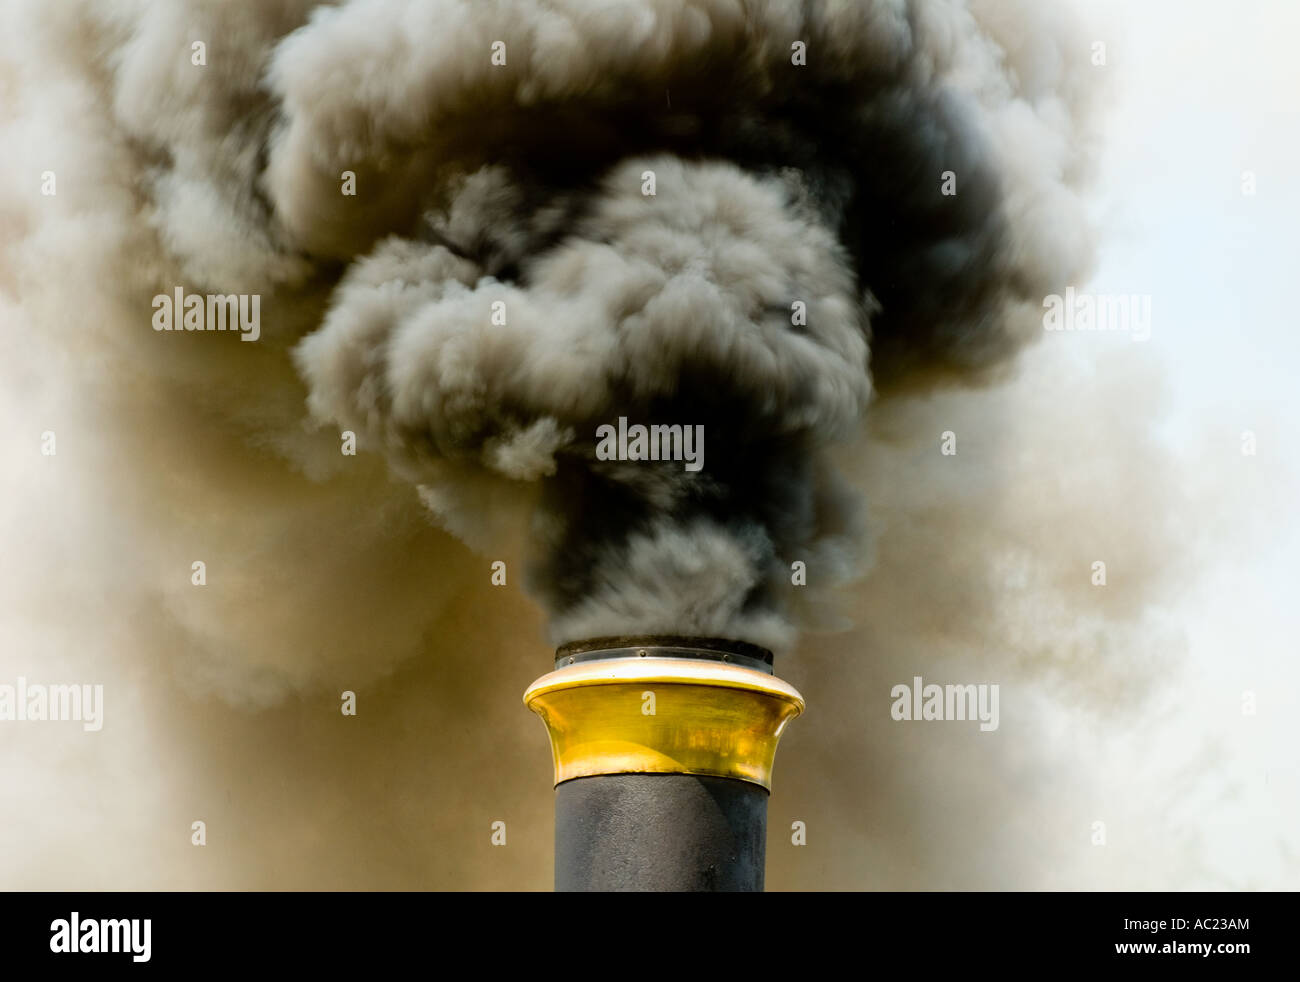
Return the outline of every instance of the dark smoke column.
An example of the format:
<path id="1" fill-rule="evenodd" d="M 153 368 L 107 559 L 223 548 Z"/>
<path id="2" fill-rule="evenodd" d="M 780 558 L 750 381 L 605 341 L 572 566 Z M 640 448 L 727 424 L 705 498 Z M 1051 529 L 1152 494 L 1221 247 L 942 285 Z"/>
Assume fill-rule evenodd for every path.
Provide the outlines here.
<path id="1" fill-rule="evenodd" d="M 445 528 L 485 555 L 507 555 L 527 537 L 528 587 L 544 608 L 555 645 L 591 638 L 527 697 L 550 727 L 557 764 L 561 886 L 758 886 L 742 869 L 740 828 L 757 829 L 776 736 L 800 703 L 764 670 L 716 657 L 719 645 L 693 641 L 665 658 L 651 636 L 740 639 L 782 653 L 819 619 L 820 593 L 858 575 L 869 560 L 860 495 L 839 474 L 873 400 L 1000 378 L 1023 346 L 1044 334 L 1042 299 L 1086 280 L 1092 248 L 1081 185 L 1091 170 L 1090 94 L 1097 89 L 1084 45 L 1055 5 L 1025 0 L 643 0 L 594 5 L 588 0 L 359 0 L 315 7 L 307 22 L 277 43 L 263 74 L 269 132 L 213 174 L 263 168 L 221 195 L 204 195 L 187 170 L 157 184 L 179 200 L 248 202 L 238 229 L 272 208 L 264 245 L 312 296 L 341 269 L 319 327 L 293 348 L 313 419 L 384 455 Z M 692 461 L 621 437 L 632 426 L 707 435 Z M 210 141 L 157 157 L 197 167 L 229 127 L 202 126 Z M 189 208 L 162 228 L 164 241 L 197 242 Z M 247 117 L 256 95 L 237 91 L 213 122 Z M 628 652 L 610 636 L 642 635 L 647 658 Z M 354 173 L 361 198 L 339 194 L 341 172 Z M 709 799 L 722 825 L 687 802 Z M 616 455 L 599 434 L 618 424 Z M 690 855 L 669 864 L 676 842 Z"/>
<path id="2" fill-rule="evenodd" d="M 551 739 L 557 785 L 555 879 L 556 891 L 759 891 L 763 890 L 767 806 L 773 761 L 779 737 L 788 721 L 802 712 L 805 702 L 795 689 L 772 675 L 772 653 L 750 644 L 713 639 L 626 636 L 569 644 L 557 650 L 556 670 L 533 683 L 523 697 L 526 705 L 544 719 Z"/>

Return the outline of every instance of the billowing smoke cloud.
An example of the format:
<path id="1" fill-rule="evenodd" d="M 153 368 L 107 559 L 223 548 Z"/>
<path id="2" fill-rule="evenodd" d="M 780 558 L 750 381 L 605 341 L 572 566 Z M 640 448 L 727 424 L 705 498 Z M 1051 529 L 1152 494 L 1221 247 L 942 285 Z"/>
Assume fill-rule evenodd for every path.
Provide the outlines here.
<path id="1" fill-rule="evenodd" d="M 1067 65 L 1021 74 L 1000 39 L 967 5 L 946 0 L 865 4 L 694 2 L 476 4 L 431 1 L 354 3 L 321 10 L 269 55 L 269 88 L 276 116 L 260 181 L 278 230 L 303 251 L 349 263 L 322 327 L 296 350 L 317 418 L 364 434 L 363 445 L 384 451 L 452 531 L 479 543 L 516 493 L 532 516 L 533 587 L 551 613 L 553 641 L 644 631 L 727 636 L 787 648 L 795 630 L 788 608 L 791 562 L 803 561 L 822 585 L 853 571 L 861 551 L 856 504 L 828 467 L 825 447 L 851 433 L 869 400 L 868 337 L 878 386 L 894 390 L 945 376 L 979 377 L 1004 363 L 1037 325 L 1020 309 L 1076 275 L 1089 252 L 1074 194 L 1084 122 Z M 686 471 L 680 461 L 607 460 L 597 454 L 598 429 L 623 417 L 633 425 L 701 427 L 703 469 Z M 351 170 L 363 193 L 341 196 L 340 174 Z"/>
<path id="2" fill-rule="evenodd" d="M 854 632 L 805 646 L 779 669 L 810 697 L 810 712 L 782 743 L 772 829 L 810 822 L 808 850 L 771 849 L 770 884 L 815 888 L 1092 885 L 1114 882 L 1074 835 L 1096 817 L 1076 759 L 1044 751 L 1056 703 L 1034 721 L 1005 710 L 1005 741 L 890 722 L 887 689 L 919 672 L 943 681 L 991 678 L 1039 698 L 1111 706 L 1164 644 L 1147 620 L 1194 522 L 1175 519 L 1168 490 L 1181 484 L 1150 433 L 1159 402 L 1145 377 L 1107 384 L 1043 373 L 1006 388 L 912 397 L 948 377 L 977 382 L 1000 368 L 1035 328 L 1020 304 L 1067 282 L 1086 258 L 1074 188 L 1086 163 L 1083 89 L 1056 13 L 1037 3 L 548 5 L 384 3 L 86 3 L 8 5 L 1 12 L 0 351 L 6 561 L 0 571 L 0 679 L 106 682 L 105 730 L 6 729 L 0 755 L 11 832 L 0 843 L 4 885 L 27 888 L 546 888 L 553 802 L 544 733 L 516 697 L 548 664 L 541 616 L 516 593 L 518 559 L 530 552 L 556 637 L 645 626 L 690 595 L 670 626 L 788 642 L 799 610 L 782 610 L 790 561 L 809 562 L 809 591 L 861 556 L 855 502 L 866 487 L 877 525 L 876 568 L 853 596 Z M 192 292 L 263 293 L 261 339 L 152 332 L 150 297 L 179 285 Z M 593 460 L 594 428 L 617 419 L 706 424 L 705 469 Z M 1126 883 L 1146 875 L 1153 849 L 1168 848 L 1162 807 L 1107 851 Z M 1100 539 L 1128 579 L 1102 596 L 1079 578 Z M 868 371 L 881 398 L 868 441 L 834 446 L 869 399 Z M 507 589 L 491 587 L 487 563 L 429 520 L 432 515 L 513 571 Z M 940 458 L 937 434 L 960 423 L 962 455 Z M 510 823 L 510 849 L 492 849 L 484 832 L 496 818 Z M 344 420 L 360 435 L 358 457 L 338 453 Z M 339 716 L 340 691 L 356 691 L 360 716 Z M 57 458 L 36 452 L 45 429 L 58 432 Z M 208 847 L 189 844 L 196 819 L 209 823 Z M 57 173 L 58 195 L 40 195 L 43 171 Z M 193 560 L 207 561 L 207 585 L 191 585 Z M 357 196 L 340 194 L 342 171 L 357 174 Z M 491 65 L 491 41 L 506 41 L 506 65 Z M 807 65 L 789 63 L 794 40 L 807 43 Z M 642 196 L 643 171 L 656 171 L 656 196 Z"/>
<path id="3" fill-rule="evenodd" d="M 1086 91 L 1065 45 L 1043 49 L 1065 29 L 1057 16 L 947 0 L 840 4 L 722 0 L 641 0 L 625 4 L 359 0 L 339 5 L 261 4 L 252 12 L 219 4 L 87 6 L 75 30 L 90 32 L 120 154 L 133 158 L 141 215 L 169 256 L 164 268 L 134 272 L 151 290 L 264 294 L 262 342 L 278 373 L 290 345 L 316 422 L 357 433 L 362 452 L 383 454 L 448 529 L 481 551 L 499 557 L 528 528 L 529 585 L 550 614 L 551 641 L 640 632 L 723 635 L 788 649 L 801 621 L 791 564 L 803 562 L 812 592 L 862 569 L 861 502 L 838 479 L 827 450 L 855 432 L 872 394 L 988 377 L 1036 332 L 1039 299 L 1077 277 L 1091 254 L 1075 189 L 1087 165 Z M 597 433 L 619 422 L 698 433 L 699 470 L 674 460 L 603 459 Z M 253 404 L 288 413 L 298 392 L 280 383 L 249 395 L 236 414 L 311 474 L 330 467 Z M 185 353 L 166 370 L 201 379 L 215 357 Z M 23 30 L 58 35 L 58 20 Z"/>

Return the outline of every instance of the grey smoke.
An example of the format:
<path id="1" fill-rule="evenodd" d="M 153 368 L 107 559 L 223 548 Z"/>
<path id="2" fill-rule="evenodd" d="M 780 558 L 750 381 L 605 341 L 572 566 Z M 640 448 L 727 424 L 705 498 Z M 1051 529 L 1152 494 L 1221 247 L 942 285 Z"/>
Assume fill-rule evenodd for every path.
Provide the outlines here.
<path id="1" fill-rule="evenodd" d="M 292 1 L 276 4 L 76 4 L 56 15 L 15 7 L 11 28 L 46 54 L 24 88 L 14 141 L 28 140 L 43 99 L 65 118 L 76 99 L 37 80 L 55 76 L 92 109 L 62 170 L 64 226 L 43 221 L 41 242 L 71 239 L 90 208 L 105 232 L 81 245 L 122 253 L 108 323 L 130 323 L 139 290 L 264 296 L 257 352 L 181 343 L 135 350 L 119 331 L 116 354 L 175 388 L 158 402 L 182 398 L 311 480 L 338 477 L 337 430 L 355 430 L 361 451 L 413 485 L 436 521 L 482 553 L 502 559 L 525 537 L 529 587 L 549 612 L 552 641 L 639 631 L 728 635 L 782 649 L 791 645 L 819 591 L 863 568 L 863 501 L 837 477 L 836 448 L 857 433 L 871 399 L 994 377 L 1039 329 L 1040 298 L 1081 277 L 1091 252 L 1078 191 L 1090 163 L 1084 52 L 1062 16 L 1032 5 L 932 0 L 862 4 L 659 0 L 615 4 L 369 0 L 323 5 Z M 704 426 L 710 451 L 705 470 L 595 458 L 596 429 L 624 415 L 642 424 Z M 791 563 L 806 563 L 809 587 L 791 586 Z M 47 164 L 57 143 L 38 131 L 40 153 Z M 308 437 L 300 424 L 305 402 L 319 429 Z M 341 194 L 344 173 L 356 175 L 357 195 Z"/>
<path id="2" fill-rule="evenodd" d="M 587 216 L 562 211 L 637 157 L 673 155 L 659 137 L 721 141 L 656 115 L 690 109 L 690 85 L 645 87 L 644 107 L 572 112 L 486 114 L 488 85 L 451 120 L 426 111 L 435 89 L 462 103 L 488 65 L 456 20 L 418 4 L 343 5 L 307 25 L 310 3 L 40 1 L 1 5 L 0 357 L 5 561 L 0 568 L 0 678 L 104 681 L 107 724 L 92 742 L 43 728 L 6 729 L 1 753 L 11 830 L 0 842 L 2 884 L 22 889 L 547 888 L 553 808 L 546 737 L 516 696 L 549 663 L 539 611 L 516 590 L 523 528 L 548 477 L 522 481 L 472 459 L 388 454 L 400 468 L 416 467 L 430 513 L 363 432 L 359 457 L 341 457 L 336 425 L 304 429 L 308 392 L 291 355 L 344 298 L 343 279 L 376 297 L 478 290 L 480 266 L 505 289 L 528 293 L 517 257 Z M 889 283 L 852 261 L 855 288 L 879 293 L 872 364 L 880 401 L 868 410 L 869 439 L 817 453 L 810 470 L 846 470 L 850 487 L 816 476 L 820 517 L 851 516 L 864 487 L 876 540 L 873 572 L 851 592 L 853 630 L 805 644 L 780 664 L 813 709 L 783 739 L 773 804 L 770 882 L 799 889 L 1203 885 L 1187 866 L 1198 824 L 1171 838 L 1161 756 L 1122 708 L 1178 655 L 1152 604 L 1184 590 L 1191 530 L 1228 529 L 1231 549 L 1249 551 L 1209 460 L 1237 437 L 1221 432 L 1174 466 L 1156 433 L 1163 397 L 1155 374 L 1111 365 L 1063 374 L 1064 346 L 1040 345 L 1012 385 L 912 397 L 947 376 L 974 381 L 1039 326 L 1008 292 L 1006 320 L 962 328 L 978 345 L 921 344 L 925 359 L 886 355 L 927 334 L 890 319 Z M 1072 67 L 1091 34 L 1069 34 L 1056 4 L 926 5 L 931 54 L 915 53 L 918 77 L 947 70 L 963 129 L 1000 168 L 1003 248 L 987 272 L 1018 265 L 1061 287 L 1083 251 L 1075 186 L 1086 166 L 1083 92 L 1102 80 Z M 915 674 L 1004 683 L 999 743 L 890 721 L 888 689 Z M 178 285 L 191 293 L 263 294 L 261 338 L 153 332 L 149 299 Z M 601 62 L 642 65 L 664 51 L 617 18 L 572 57 L 531 62 L 512 34 L 507 73 L 529 65 L 571 92 L 579 61 L 593 66 L 589 84 L 621 99 Z M 797 166 L 762 167 L 736 153 L 737 187 L 821 216 L 847 186 Z M 697 535 L 689 524 L 661 537 L 717 565 L 744 565 L 751 543 Z M 943 214 L 974 189 L 958 165 L 958 198 L 939 200 L 939 174 L 908 178 L 901 162 L 897 182 Z M 429 521 L 435 512 L 512 569 L 509 589 L 491 587 L 486 562 Z M 591 163 L 591 181 L 552 195 L 544 151 Z M 1129 816 L 1102 864 L 1079 831 L 1116 808 Z M 823 72 L 860 35 L 826 29 L 800 72 Z M 523 475 L 555 438 L 542 425 L 500 465 Z M 890 263 L 889 242 L 923 234 L 881 220 L 855 223 Z M 1124 583 L 1100 592 L 1078 574 L 1101 554 Z M 541 175 L 513 178 L 515 139 L 535 150 Z M 743 586 L 700 576 L 699 610 Z M 795 818 L 815 830 L 805 850 L 775 848 Z M 511 850 L 492 849 L 483 830 L 497 817 L 510 821 Z M 878 194 L 879 214 L 920 213 L 900 195 Z M 960 456 L 939 457 L 938 433 L 959 428 Z M 812 160 L 841 153 L 842 132 L 809 147 Z M 360 178 L 356 199 L 338 194 L 344 159 Z M 357 691 L 361 717 L 340 717 L 338 693 Z M 58 430 L 58 458 L 36 453 L 42 430 Z M 208 820 L 209 846 L 191 847 L 190 822 Z M 859 542 L 849 533 L 824 539 L 855 559 Z M 208 585 L 190 586 L 190 561 L 208 561 Z M 38 194 L 43 170 L 58 172 L 58 197 Z M 1059 719 L 1079 717 L 1079 739 L 1061 741 Z M 207 40 L 207 67 L 190 65 L 193 40 Z M 705 156 L 680 153 L 682 173 L 699 174 Z M 700 77 L 734 70 L 701 56 Z M 1044 703 L 1036 721 L 1022 715 L 1029 693 Z M 661 172 L 657 205 L 676 200 Z M 489 4 L 446 9 L 484 18 Z M 289 87 L 287 52 L 303 58 Z M 797 610 L 768 618 L 784 632 Z M 377 102 L 353 113 L 361 88 Z M 601 157 L 627 144 L 628 161 Z"/>
<path id="3" fill-rule="evenodd" d="M 278 230 L 304 252 L 348 263 L 321 327 L 295 350 L 317 419 L 364 434 L 363 446 L 383 452 L 452 531 L 490 550 L 490 526 L 514 498 L 532 520 L 531 586 L 550 612 L 552 641 L 639 631 L 723 635 L 786 649 L 796 636 L 789 567 L 803 560 L 816 584 L 834 583 L 859 568 L 861 514 L 828 462 L 827 448 L 853 433 L 873 394 L 954 379 L 984 380 L 1035 334 L 1037 299 L 1079 274 L 1089 258 L 1075 187 L 1085 161 L 1086 120 L 1069 59 L 1020 71 L 1013 50 L 977 6 L 952 2 L 833 4 L 701 2 L 627 4 L 374 2 L 320 9 L 268 57 L 275 116 L 263 186 Z M 667 464 L 606 462 L 595 456 L 596 428 L 622 415 L 643 423 L 704 425 L 711 450 L 706 472 L 687 475 Z M 339 195 L 341 171 L 357 173 L 362 197 Z M 794 44 L 806 46 L 806 65 L 791 59 Z M 489 56 L 503 42 L 504 66 Z M 958 193 L 940 193 L 946 174 Z"/>
<path id="4" fill-rule="evenodd" d="M 812 592 L 862 569 L 862 502 L 837 479 L 832 448 L 855 433 L 872 396 L 992 377 L 1036 331 L 1039 298 L 1080 277 L 1090 252 L 1077 190 L 1088 164 L 1083 53 L 1061 17 L 1024 5 L 929 0 L 865 3 L 641 0 L 627 4 L 357 0 L 341 4 L 84 5 L 58 18 L 21 24 L 25 35 L 85 38 L 111 110 L 112 152 L 130 172 L 137 237 L 150 230 L 169 260 L 131 273 L 157 289 L 266 294 L 262 340 L 269 359 L 290 348 L 320 431 L 353 429 L 363 452 L 382 455 L 449 531 L 497 557 L 528 527 L 528 585 L 549 611 L 551 640 L 645 631 L 728 635 L 784 650 L 794 641 L 808 603 L 790 581 L 791 563 L 805 562 Z M 710 450 L 705 471 L 595 459 L 595 429 L 624 415 L 642 424 L 704 425 Z M 234 414 L 309 474 L 338 470 L 280 425 L 298 394 L 275 361 L 276 382 L 249 395 Z M 199 381 L 213 366 L 187 351 L 166 370 Z M 196 40 L 208 45 L 203 68 L 188 57 Z M 340 193 L 344 172 L 356 174 L 357 195 Z M 654 172 L 655 195 L 642 194 L 645 172 Z"/>

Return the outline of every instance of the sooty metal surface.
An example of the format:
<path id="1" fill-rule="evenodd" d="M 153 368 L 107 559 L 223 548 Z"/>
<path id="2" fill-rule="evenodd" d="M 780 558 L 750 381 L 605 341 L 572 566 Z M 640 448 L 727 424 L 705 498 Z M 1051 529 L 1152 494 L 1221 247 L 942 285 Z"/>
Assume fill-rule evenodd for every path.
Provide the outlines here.
<path id="1" fill-rule="evenodd" d="M 560 891 L 677 891 L 742 892 L 763 890 L 768 793 L 755 783 L 725 778 L 677 774 L 616 774 L 568 780 L 556 788 L 555 890 Z"/>

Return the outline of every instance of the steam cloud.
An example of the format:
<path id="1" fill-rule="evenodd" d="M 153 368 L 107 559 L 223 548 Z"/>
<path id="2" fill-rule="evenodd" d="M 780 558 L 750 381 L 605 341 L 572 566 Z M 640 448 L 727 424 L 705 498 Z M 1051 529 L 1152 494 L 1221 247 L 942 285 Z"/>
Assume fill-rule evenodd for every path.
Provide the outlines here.
<path id="1" fill-rule="evenodd" d="M 638 632 L 726 635 L 785 649 L 796 632 L 786 601 L 792 560 L 804 560 L 822 584 L 852 573 L 861 550 L 856 501 L 838 483 L 825 448 L 852 433 L 869 400 L 868 335 L 880 388 L 905 388 L 946 376 L 982 377 L 1010 357 L 1038 325 L 1020 309 L 1078 273 L 1089 252 L 1074 194 L 1083 128 L 1065 64 L 1040 74 L 1018 72 L 994 29 L 963 3 L 931 2 L 861 4 L 696 2 L 482 4 L 378 0 L 321 9 L 269 54 L 270 129 L 263 187 L 276 234 L 308 254 L 349 262 L 322 327 L 296 349 L 317 418 L 364 434 L 363 445 L 381 448 L 452 531 L 481 544 L 511 496 L 530 512 L 535 548 L 531 582 L 552 616 L 553 641 Z M 685 474 L 677 464 L 597 460 L 595 431 L 622 415 L 641 423 L 703 425 L 708 444 L 705 473 Z M 339 195 L 344 169 L 380 202 Z"/>

